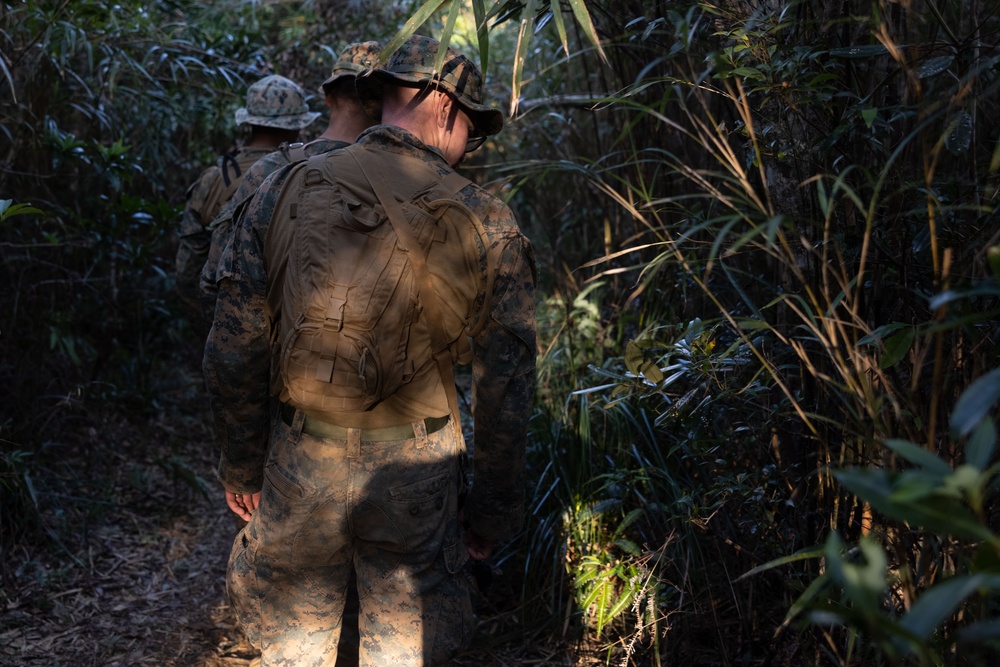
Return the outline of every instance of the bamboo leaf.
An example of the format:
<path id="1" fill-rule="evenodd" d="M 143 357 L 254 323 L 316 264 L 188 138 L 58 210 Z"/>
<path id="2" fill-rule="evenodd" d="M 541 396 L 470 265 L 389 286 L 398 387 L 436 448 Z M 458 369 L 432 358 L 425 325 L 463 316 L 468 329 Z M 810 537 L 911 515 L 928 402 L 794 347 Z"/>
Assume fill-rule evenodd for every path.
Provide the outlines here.
<path id="1" fill-rule="evenodd" d="M 558 36 L 564 52 L 568 56 L 570 55 L 567 32 L 564 19 L 561 8 L 561 0 L 551 0 L 551 10 Z"/>
<path id="2" fill-rule="evenodd" d="M 957 401 L 951 415 L 951 429 L 954 436 L 959 438 L 964 437 L 972 432 L 1000 399 L 1000 367 L 978 378 L 964 391 Z"/>
<path id="3" fill-rule="evenodd" d="M 515 117 L 519 101 L 524 65 L 533 30 L 537 0 L 528 0 L 521 14 L 520 24 L 513 65 L 511 102 L 510 115 Z"/>
<path id="4" fill-rule="evenodd" d="M 488 20 L 485 8 L 484 0 L 473 0 L 473 8 L 476 25 L 476 31 L 480 54 L 480 66 L 485 77 L 487 71 L 489 62 L 489 39 Z"/>
<path id="5" fill-rule="evenodd" d="M 440 38 L 440 45 L 435 58 L 434 69 L 438 73 L 442 72 L 445 58 L 447 54 L 447 49 L 452 37 L 458 16 L 462 7 L 462 3 L 457 0 L 453 0 Z"/>
<path id="6" fill-rule="evenodd" d="M 453 0 L 427 0 L 406 22 L 383 49 L 379 57 L 380 63 L 385 63 L 390 55 L 394 52 L 408 39 L 430 18 L 446 3 Z"/>
<path id="7" fill-rule="evenodd" d="M 756 574 L 790 563 L 822 557 L 823 551 L 823 547 L 808 547 L 789 555 L 774 559 L 756 567 L 746 572 L 735 579 L 734 583 Z"/>
<path id="8" fill-rule="evenodd" d="M 602 47 L 584 0 L 568 0 L 571 6 L 575 16 L 586 36 L 596 48 L 601 58 L 605 63 L 609 62 L 607 57 Z"/>

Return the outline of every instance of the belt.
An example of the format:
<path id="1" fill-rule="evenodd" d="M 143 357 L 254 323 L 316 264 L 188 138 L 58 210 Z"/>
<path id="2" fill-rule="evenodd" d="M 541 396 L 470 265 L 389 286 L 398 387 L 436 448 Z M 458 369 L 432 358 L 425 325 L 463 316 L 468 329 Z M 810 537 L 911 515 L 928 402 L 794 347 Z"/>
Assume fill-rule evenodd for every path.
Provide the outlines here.
<path id="1" fill-rule="evenodd" d="M 370 442 L 404 440 L 416 438 L 411 422 L 401 425 L 370 429 L 360 429 L 360 440 Z M 337 425 L 308 416 L 304 416 L 302 432 L 317 437 L 340 440 L 347 440 L 349 428 Z M 431 417 L 421 420 L 424 424 L 428 435 L 441 429 L 450 421 L 450 415 L 441 417 Z M 285 424 L 291 426 L 296 412 L 296 407 L 282 402 L 280 409 L 281 417 Z"/>

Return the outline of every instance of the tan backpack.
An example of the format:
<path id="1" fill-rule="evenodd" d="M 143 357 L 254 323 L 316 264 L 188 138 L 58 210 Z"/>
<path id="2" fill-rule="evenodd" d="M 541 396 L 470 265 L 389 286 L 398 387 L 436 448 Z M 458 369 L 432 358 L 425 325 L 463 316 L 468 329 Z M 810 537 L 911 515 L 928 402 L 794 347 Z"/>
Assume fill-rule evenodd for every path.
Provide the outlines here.
<path id="1" fill-rule="evenodd" d="M 452 197 L 471 182 L 452 171 L 442 177 L 431 165 L 419 159 L 367 149 L 357 143 L 340 151 L 313 156 L 295 169 L 302 170 L 299 193 L 281 208 L 284 214 L 273 219 L 265 245 L 269 269 L 281 266 L 280 353 L 278 371 L 291 401 L 299 408 L 327 413 L 366 411 L 399 390 L 425 364 L 437 362 L 455 419 L 457 415 L 452 364 L 468 352 L 467 336 L 481 328 L 488 308 L 482 307 L 479 322 L 471 323 L 471 311 L 465 314 L 465 332 L 451 340 L 444 330 L 440 298 L 433 287 L 436 282 L 480 280 L 478 270 L 471 276 L 468 258 L 488 257 L 485 232 L 478 217 Z M 434 280 L 424 264 L 434 243 L 447 244 L 447 251 L 434 252 Z M 381 175 L 392 173 L 391 192 Z M 494 269 L 487 265 L 487 282 L 492 284 Z M 492 285 L 476 286 L 488 295 Z"/>

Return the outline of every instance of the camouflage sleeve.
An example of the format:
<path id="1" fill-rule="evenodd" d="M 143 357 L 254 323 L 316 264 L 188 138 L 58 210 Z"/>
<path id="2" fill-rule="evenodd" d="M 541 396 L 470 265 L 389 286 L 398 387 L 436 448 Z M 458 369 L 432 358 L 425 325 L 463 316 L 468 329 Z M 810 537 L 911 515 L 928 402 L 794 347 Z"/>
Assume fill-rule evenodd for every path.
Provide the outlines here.
<path id="1" fill-rule="evenodd" d="M 530 244 L 513 223 L 499 236 L 490 234 L 498 268 L 490 306 L 490 315 L 483 330 L 473 341 L 473 408 L 474 424 L 473 483 L 464 512 L 472 528 L 484 538 L 496 540 L 509 538 L 522 527 L 525 499 L 525 444 L 528 422 L 533 409 L 535 386 L 536 332 L 534 291 L 536 276 L 534 256 Z M 513 215 L 503 206 L 512 220 Z"/>
<path id="2" fill-rule="evenodd" d="M 263 241 L 273 205 L 269 192 L 262 190 L 248 200 L 244 200 L 234 211 L 234 227 L 231 239 L 220 259 L 218 274 L 218 295 L 215 306 L 214 321 L 206 343 L 203 368 L 221 452 L 218 476 L 227 490 L 242 493 L 253 493 L 261 490 L 270 426 L 269 374 L 270 370 L 270 325 L 265 313 L 266 277 L 264 262 Z"/>
<path id="3" fill-rule="evenodd" d="M 201 272 L 209 252 L 210 242 L 210 234 L 207 228 L 209 220 L 205 220 L 205 210 L 216 181 L 219 177 L 219 168 L 213 166 L 203 172 L 199 178 L 190 188 L 180 224 L 178 249 L 175 260 L 176 280 L 177 293 L 196 329 L 203 333 L 207 328 L 208 322 L 203 316 L 199 291 L 199 283 Z"/>
<path id="4" fill-rule="evenodd" d="M 224 205 L 217 216 L 208 225 L 210 232 L 210 246 L 199 279 L 199 289 L 201 306 L 209 322 L 213 319 L 215 304 L 218 292 L 217 283 L 218 266 L 224 250 L 231 241 L 235 209 L 239 204 L 250 198 L 269 175 L 289 162 L 283 151 L 275 151 L 259 159 L 246 171 L 232 196 Z"/>

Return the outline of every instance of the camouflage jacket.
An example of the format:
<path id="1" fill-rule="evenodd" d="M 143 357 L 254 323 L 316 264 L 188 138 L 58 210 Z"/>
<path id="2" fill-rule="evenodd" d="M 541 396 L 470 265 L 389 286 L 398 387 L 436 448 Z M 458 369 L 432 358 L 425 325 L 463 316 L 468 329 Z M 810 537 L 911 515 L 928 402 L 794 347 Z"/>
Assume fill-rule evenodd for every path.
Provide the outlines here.
<path id="1" fill-rule="evenodd" d="M 233 224 L 233 212 L 238 204 L 251 196 L 263 182 L 267 176 L 290 163 L 293 157 L 287 144 L 283 144 L 279 149 L 262 157 L 245 172 L 235 192 L 208 226 L 211 236 L 210 247 L 200 275 L 199 287 L 201 304 L 204 320 L 210 323 L 213 319 L 217 292 L 216 279 L 217 268 L 224 249 L 231 239 Z M 349 145 L 347 142 L 321 138 L 305 144 L 303 150 L 306 157 L 326 152 Z"/>
<path id="2" fill-rule="evenodd" d="M 474 530 L 487 539 L 507 539 L 520 528 L 524 509 L 525 438 L 535 390 L 535 265 L 533 252 L 509 207 L 481 188 L 470 183 L 455 198 L 481 217 L 496 270 L 491 299 L 480 293 L 474 303 L 491 303 L 486 324 L 472 341 L 473 410 L 475 450 L 473 484 L 463 512 Z M 222 450 L 218 476 L 228 490 L 245 494 L 261 490 L 273 399 L 271 371 L 272 353 L 279 349 L 274 328 L 279 318 L 268 306 L 269 279 L 264 262 L 264 242 L 273 214 L 284 193 L 297 191 L 294 165 L 275 172 L 264 182 L 253 197 L 236 207 L 233 243 L 221 259 L 218 274 L 219 293 L 214 325 L 205 348 L 204 366 L 217 432 Z M 359 135 L 358 143 L 375 150 L 418 158 L 432 164 L 443 174 L 451 170 L 440 153 L 400 128 L 380 124 Z M 359 414 L 330 417 L 333 422 L 354 427 Z M 447 414 L 446 396 L 444 406 L 436 405 L 437 414 Z M 392 174 L 384 174 L 386 182 L 392 183 Z M 480 266 L 486 267 L 486 257 L 480 257 Z"/>
<path id="3" fill-rule="evenodd" d="M 217 164 L 207 168 L 189 188 L 179 230 L 179 243 L 175 263 L 177 292 L 196 329 L 205 332 L 212 321 L 203 316 L 199 287 L 200 276 L 209 253 L 211 238 L 209 225 L 229 199 L 237 182 L 260 158 L 273 151 L 275 147 L 242 147 L 230 158 L 226 157 L 220 158 Z"/>

